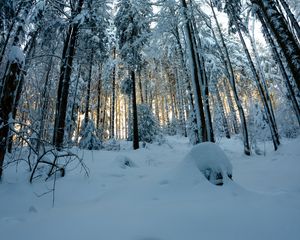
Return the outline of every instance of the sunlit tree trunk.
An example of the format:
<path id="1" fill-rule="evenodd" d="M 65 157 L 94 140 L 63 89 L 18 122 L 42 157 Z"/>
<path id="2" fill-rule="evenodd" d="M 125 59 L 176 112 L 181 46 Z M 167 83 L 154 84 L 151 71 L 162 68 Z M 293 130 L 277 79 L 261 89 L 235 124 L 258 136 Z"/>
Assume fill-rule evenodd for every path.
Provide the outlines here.
<path id="1" fill-rule="evenodd" d="M 256 70 L 245 42 L 236 18 L 234 14 L 232 14 L 235 27 L 236 27 L 238 34 L 242 44 L 248 61 L 250 65 L 250 68 L 252 72 L 254 79 L 258 88 L 259 93 L 263 104 L 266 116 L 268 120 L 268 125 L 269 125 L 272 138 L 275 151 L 277 150 L 280 143 L 279 139 L 279 135 L 276 127 L 276 123 L 272 118 L 271 112 L 268 103 L 267 105 L 267 100 L 258 74 Z"/>
<path id="2" fill-rule="evenodd" d="M 236 85 L 236 83 L 233 69 L 229 55 L 228 49 L 225 43 L 225 42 L 219 23 L 217 18 L 211 1 L 210 0 L 210 4 L 213 14 L 217 27 L 219 33 L 222 46 L 225 53 L 225 56 L 223 53 L 221 49 L 220 50 L 220 54 L 223 56 L 226 74 L 228 77 L 230 84 L 232 88 L 235 101 L 239 112 L 241 122 L 242 134 L 243 132 L 244 153 L 249 156 L 251 152 L 250 147 L 248 131 L 246 120 L 243 108 L 237 92 Z M 233 105 L 231 105 L 232 107 L 231 112 L 233 109 Z"/>
<path id="3" fill-rule="evenodd" d="M 195 43 L 193 40 L 193 33 L 190 25 L 190 21 L 188 19 L 186 15 L 188 13 L 184 12 L 185 20 L 185 32 L 186 36 L 187 48 L 189 53 L 190 61 L 190 68 L 193 87 L 194 92 L 195 104 L 195 110 L 197 119 L 197 123 L 198 129 L 200 133 L 201 138 L 200 138 L 202 142 L 208 141 L 207 131 L 206 126 L 204 110 L 202 99 L 202 95 L 199 76 L 198 74 L 199 70 L 197 67 L 196 53 L 197 49 L 196 48 Z M 181 0 L 182 5 L 185 11 L 187 11 L 187 5 L 185 0 Z"/>
<path id="4" fill-rule="evenodd" d="M 222 119 L 224 129 L 226 138 L 230 138 L 230 134 L 227 120 L 225 113 L 223 104 L 220 94 L 219 89 L 216 83 L 215 88 L 215 93 L 217 101 L 218 107 L 219 108 Z"/>

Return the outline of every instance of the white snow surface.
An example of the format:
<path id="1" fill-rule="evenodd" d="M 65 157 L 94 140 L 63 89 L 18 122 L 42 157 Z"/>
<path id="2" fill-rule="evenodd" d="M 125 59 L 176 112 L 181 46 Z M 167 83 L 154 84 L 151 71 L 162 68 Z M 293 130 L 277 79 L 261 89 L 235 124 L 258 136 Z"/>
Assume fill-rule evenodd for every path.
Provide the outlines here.
<path id="1" fill-rule="evenodd" d="M 21 48 L 17 46 L 12 46 L 8 54 L 8 60 L 11 62 L 16 62 L 20 64 L 22 66 L 24 65 L 25 61 L 25 56 Z"/>
<path id="2" fill-rule="evenodd" d="M 69 166 L 65 177 L 57 179 L 55 195 L 55 206 L 52 208 L 52 194 L 47 194 L 37 197 L 52 187 L 53 181 L 36 180 L 32 185 L 28 183 L 29 173 L 24 170 L 25 165 L 13 166 L 5 169 L 3 181 L 0 185 L 0 233 L 1 239 L 17 240 L 21 239 L 42 240 L 62 239 L 79 240 L 197 240 L 201 239 L 210 240 L 218 239 L 229 240 L 283 240 L 300 240 L 300 138 L 292 140 L 282 140 L 282 144 L 277 152 L 272 151 L 272 143 L 267 143 L 265 149 L 266 156 L 244 156 L 242 149 L 242 143 L 237 139 L 226 140 L 221 138 L 217 143 L 224 151 L 233 166 L 233 181 L 226 181 L 223 186 L 215 186 L 206 180 L 193 161 L 183 161 L 192 148 L 186 139 L 178 137 L 168 137 L 165 145 L 147 144 L 146 148 L 132 151 L 130 143 L 122 142 L 120 152 L 104 151 L 88 151 L 80 152 L 90 170 L 90 177 L 84 177 L 79 167 Z M 124 159 L 134 163 L 136 167 L 120 167 Z"/>

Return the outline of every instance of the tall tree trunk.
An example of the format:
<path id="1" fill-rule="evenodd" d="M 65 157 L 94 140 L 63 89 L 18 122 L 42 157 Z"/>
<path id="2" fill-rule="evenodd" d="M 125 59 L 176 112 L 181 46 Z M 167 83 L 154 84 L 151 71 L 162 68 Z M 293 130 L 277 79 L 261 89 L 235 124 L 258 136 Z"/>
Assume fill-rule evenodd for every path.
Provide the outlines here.
<path id="1" fill-rule="evenodd" d="M 79 29 L 79 23 L 72 23 L 69 27 L 66 39 L 65 39 L 62 57 L 63 62 L 61 67 L 57 98 L 56 110 L 54 130 L 53 138 L 55 147 L 59 150 L 63 147 L 65 127 L 65 121 L 67 109 L 69 91 L 70 81 L 72 71 L 73 59 L 75 55 L 76 50 L 76 46 L 75 46 Z M 77 9 L 72 13 L 74 18 L 80 14 L 83 6 L 84 0 L 78 0 Z"/>
<path id="2" fill-rule="evenodd" d="M 101 116 L 100 118 L 101 102 L 101 85 L 102 87 L 101 80 L 102 64 L 100 64 L 99 68 L 99 72 L 97 88 L 97 103 L 96 120 L 96 129 L 99 130 L 100 126 L 100 120 Z"/>
<path id="3" fill-rule="evenodd" d="M 221 115 L 224 129 L 226 138 L 230 139 L 230 134 L 227 120 L 224 109 L 223 104 L 217 84 L 216 83 L 215 87 L 217 102 L 218 106 L 220 110 Z"/>
<path id="4" fill-rule="evenodd" d="M 267 103 L 266 97 L 263 88 L 261 84 L 261 81 L 258 74 L 256 70 L 245 42 L 235 16 L 232 12 L 234 24 L 236 28 L 247 58 L 250 65 L 250 68 L 259 91 L 260 96 L 263 104 L 266 116 L 268 120 L 268 125 L 269 125 L 272 138 L 275 151 L 278 149 L 278 145 L 280 144 L 278 132 L 276 128 L 276 124 L 273 120 L 271 116 L 271 112 L 268 104 Z"/>
<path id="5" fill-rule="evenodd" d="M 275 131 L 278 135 L 278 130 L 274 113 L 273 107 L 267 85 L 264 72 L 263 71 L 261 68 L 261 61 L 256 49 L 256 46 L 254 38 L 254 25 L 253 27 L 253 38 L 250 33 L 249 36 L 248 34 L 249 38 L 253 51 L 255 60 L 256 60 L 257 70 L 260 77 L 262 88 L 264 92 L 266 100 L 266 104 L 268 105 L 270 113 L 270 117 L 272 120 L 274 124 Z"/>
<path id="6" fill-rule="evenodd" d="M 234 98 L 236 102 L 240 117 L 243 136 L 244 150 L 245 155 L 250 155 L 251 153 L 249 139 L 248 130 L 245 116 L 243 108 L 237 92 L 236 85 L 236 83 L 233 69 L 229 55 L 227 46 L 226 46 L 220 26 L 213 7 L 211 0 L 210 0 L 210 4 L 213 14 L 217 27 L 220 37 L 222 46 L 224 50 L 225 54 L 225 57 L 221 49 L 220 50 L 220 54 L 222 54 L 224 60 L 225 70 L 227 75 L 234 94 Z"/>
<path id="7" fill-rule="evenodd" d="M 287 73 L 285 69 L 279 53 L 278 54 L 277 48 L 275 44 L 263 18 L 261 12 L 257 11 L 257 15 L 262 25 L 264 35 L 266 39 L 270 46 L 273 56 L 276 61 L 278 65 L 284 81 L 288 92 L 288 98 L 291 99 L 292 105 L 299 125 L 300 127 L 300 108 L 296 98 L 294 90 L 291 84 Z"/>
<path id="8" fill-rule="evenodd" d="M 9 121 L 12 116 L 15 97 L 15 92 L 19 83 L 22 72 L 22 64 L 16 60 L 7 62 L 8 65 L 7 70 L 3 79 L 3 93 L 0 99 L 0 181 L 1 181 L 3 169 L 3 165 L 7 147 L 7 141 L 9 137 Z"/>
<path id="9" fill-rule="evenodd" d="M 89 71 L 88 75 L 87 90 L 86 100 L 85 107 L 85 116 L 84 121 L 85 127 L 87 126 L 89 119 L 90 103 L 91 87 L 92 73 L 94 53 L 93 55 L 93 50 L 92 48 L 92 52 L 90 56 Z"/>
<path id="10" fill-rule="evenodd" d="M 192 81 L 194 93 L 195 103 L 195 109 L 197 121 L 197 125 L 198 129 L 201 134 L 200 138 L 202 142 L 204 142 L 208 141 L 207 131 L 204 111 L 202 99 L 202 93 L 200 83 L 199 74 L 198 76 L 199 70 L 197 67 L 196 51 L 197 51 L 195 44 L 193 40 L 193 33 L 191 27 L 190 22 L 188 19 L 187 14 L 188 13 L 184 12 L 185 22 L 186 20 L 185 26 L 186 40 L 190 58 L 191 61 L 190 66 Z M 182 5 L 185 11 L 187 11 L 187 5 L 185 0 L 181 0 Z"/>
<path id="11" fill-rule="evenodd" d="M 272 0 L 251 0 L 252 4 L 256 4 L 261 12 L 264 19 L 267 23 L 283 54 L 288 65 L 292 75 L 297 85 L 299 91 L 300 89 L 300 48 L 297 43 L 292 34 L 289 30 L 284 18 L 279 12 L 274 1 Z"/>
<path id="12" fill-rule="evenodd" d="M 12 118 L 15 119 L 16 117 L 19 103 L 23 89 L 25 79 L 25 75 L 23 74 L 22 74 L 19 81 L 15 96 L 14 104 L 13 109 Z M 34 55 L 36 40 L 36 38 L 40 30 L 39 27 L 33 34 L 32 38 L 29 41 L 26 45 L 24 49 L 24 53 L 25 55 L 30 57 L 30 56 Z M 13 145 L 13 136 L 15 136 L 11 133 L 8 142 L 7 152 L 11 153 Z M 28 68 L 29 61 L 25 59 L 25 67 Z M 27 70 L 28 69 L 23 70 L 26 72 Z"/>
<path id="13" fill-rule="evenodd" d="M 196 58 L 199 77 L 201 81 L 201 87 L 203 96 L 205 120 L 206 121 L 207 135 L 208 141 L 215 142 L 213 129 L 211 116 L 209 100 L 209 89 L 207 75 L 205 67 L 205 61 L 202 54 L 202 46 L 201 42 L 194 17 L 192 16 L 191 28 L 195 34 L 193 34 L 193 38 L 194 44 L 197 50 L 196 51 Z"/>
<path id="14" fill-rule="evenodd" d="M 40 107 L 41 105 L 40 116 L 39 122 L 40 121 L 37 139 L 36 150 L 36 151 L 39 155 L 44 132 L 45 126 L 45 119 L 47 114 L 47 110 L 49 102 L 48 103 L 49 98 L 48 94 L 49 84 L 50 73 L 52 68 L 52 58 L 51 58 L 47 71 L 45 79 L 44 87 L 42 93 L 41 102 Z"/>
<path id="15" fill-rule="evenodd" d="M 131 70 L 132 87 L 132 104 L 133 128 L 133 148 L 134 150 L 139 149 L 139 142 L 138 125 L 138 116 L 137 111 L 136 94 L 136 89 L 135 84 L 136 86 L 135 71 L 133 70 Z"/>
<path id="16" fill-rule="evenodd" d="M 110 138 L 113 139 L 115 138 L 115 105 L 116 87 L 116 66 L 114 62 L 114 64 L 112 76 L 112 95 L 111 112 L 111 117 L 110 122 L 111 120 Z M 114 61 L 116 57 L 116 50 L 117 49 L 113 48 L 113 57 Z"/>
<path id="17" fill-rule="evenodd" d="M 76 127 L 76 122 L 78 126 L 80 125 L 80 121 L 77 121 L 78 109 L 79 107 L 77 102 L 76 101 L 78 91 L 78 87 L 80 79 L 81 71 L 81 66 L 80 63 L 77 72 L 75 88 L 75 90 L 72 102 L 71 111 L 71 121 L 69 124 L 68 128 L 69 133 L 68 134 L 68 138 L 69 142 L 72 142 L 72 136 L 74 133 L 75 131 L 77 134 Z M 77 144 L 77 140 L 75 141 Z M 77 139 L 77 137 L 75 138 Z M 79 132 L 78 133 L 79 135 Z"/>
<path id="18" fill-rule="evenodd" d="M 143 93 L 142 82 L 141 77 L 141 73 L 142 69 L 140 68 L 139 67 L 138 73 L 139 77 L 138 78 L 139 86 L 140 98 L 142 105 L 144 102 Z"/>
<path id="19" fill-rule="evenodd" d="M 286 13 L 288 18 L 290 21 L 293 28 L 295 32 L 296 37 L 299 43 L 300 39 L 300 27 L 298 22 L 295 18 L 294 14 L 291 11 L 288 5 L 285 0 L 280 0 L 280 2 L 284 9 Z"/>
<path id="20" fill-rule="evenodd" d="M 10 39 L 13 32 L 14 27 L 17 22 L 17 17 L 19 17 L 19 15 L 22 9 L 25 2 L 26 1 L 21 1 L 18 7 L 18 8 L 15 13 L 15 18 L 8 30 L 8 32 L 4 42 L 3 46 L 1 46 L 0 61 L 0 66 L 1 66 L 3 58 L 7 49 L 8 45 L 8 44 L 11 39 Z"/>

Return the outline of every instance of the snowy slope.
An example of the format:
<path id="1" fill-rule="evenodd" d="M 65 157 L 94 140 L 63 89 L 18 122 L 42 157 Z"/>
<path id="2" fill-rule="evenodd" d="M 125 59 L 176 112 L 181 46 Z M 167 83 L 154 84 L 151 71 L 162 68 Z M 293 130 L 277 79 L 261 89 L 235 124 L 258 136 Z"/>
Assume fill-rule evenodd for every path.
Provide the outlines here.
<path id="1" fill-rule="evenodd" d="M 237 139 L 218 141 L 233 166 L 233 176 L 234 182 L 228 181 L 221 187 L 210 184 L 194 165 L 183 162 L 184 158 L 191 148 L 186 139 L 174 137 L 168 139 L 168 143 L 162 146 L 148 145 L 146 149 L 131 151 L 128 144 L 123 143 L 121 152 L 84 151 L 84 159 L 90 170 L 90 178 L 83 176 L 78 168 L 57 181 L 55 196 L 55 208 L 51 206 L 52 194 L 47 194 L 40 197 L 35 196 L 47 191 L 47 187 L 52 187 L 52 182 L 36 182 L 31 185 L 25 182 L 27 174 L 19 168 L 16 174 L 16 168 L 6 169 L 4 180 L 0 187 L 0 227 L 1 239 L 41 239 L 45 240 L 60 239 L 147 240 L 248 239 L 273 239 L 300 239 L 300 139 L 284 141 L 278 152 L 274 153 L 266 143 L 266 156 L 254 156 L 248 157 L 242 154 L 242 147 Z M 124 158 L 130 162 L 130 168 L 124 162 Z"/>

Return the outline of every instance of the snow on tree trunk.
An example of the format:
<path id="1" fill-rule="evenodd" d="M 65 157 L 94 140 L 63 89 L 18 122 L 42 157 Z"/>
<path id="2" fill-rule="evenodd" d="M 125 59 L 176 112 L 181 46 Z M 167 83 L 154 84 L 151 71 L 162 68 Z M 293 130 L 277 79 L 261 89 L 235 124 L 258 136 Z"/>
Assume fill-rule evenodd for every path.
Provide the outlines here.
<path id="1" fill-rule="evenodd" d="M 13 109 L 15 98 L 15 93 L 19 83 L 21 77 L 22 71 L 25 61 L 25 57 L 23 51 L 17 46 L 12 46 L 10 51 L 8 55 L 7 71 L 5 73 L 3 80 L 3 89 L 0 101 L 0 181 L 1 179 L 3 170 L 3 166 L 9 135 L 9 126 L 14 109 Z"/>
<path id="2" fill-rule="evenodd" d="M 277 8 L 275 2 L 272 0 L 251 0 L 252 3 L 257 5 L 262 14 L 263 17 L 267 24 L 281 49 L 286 61 L 288 65 L 299 90 L 300 90 L 300 48 L 297 43 L 292 34 L 289 30 L 284 18 L 280 13 Z"/>

